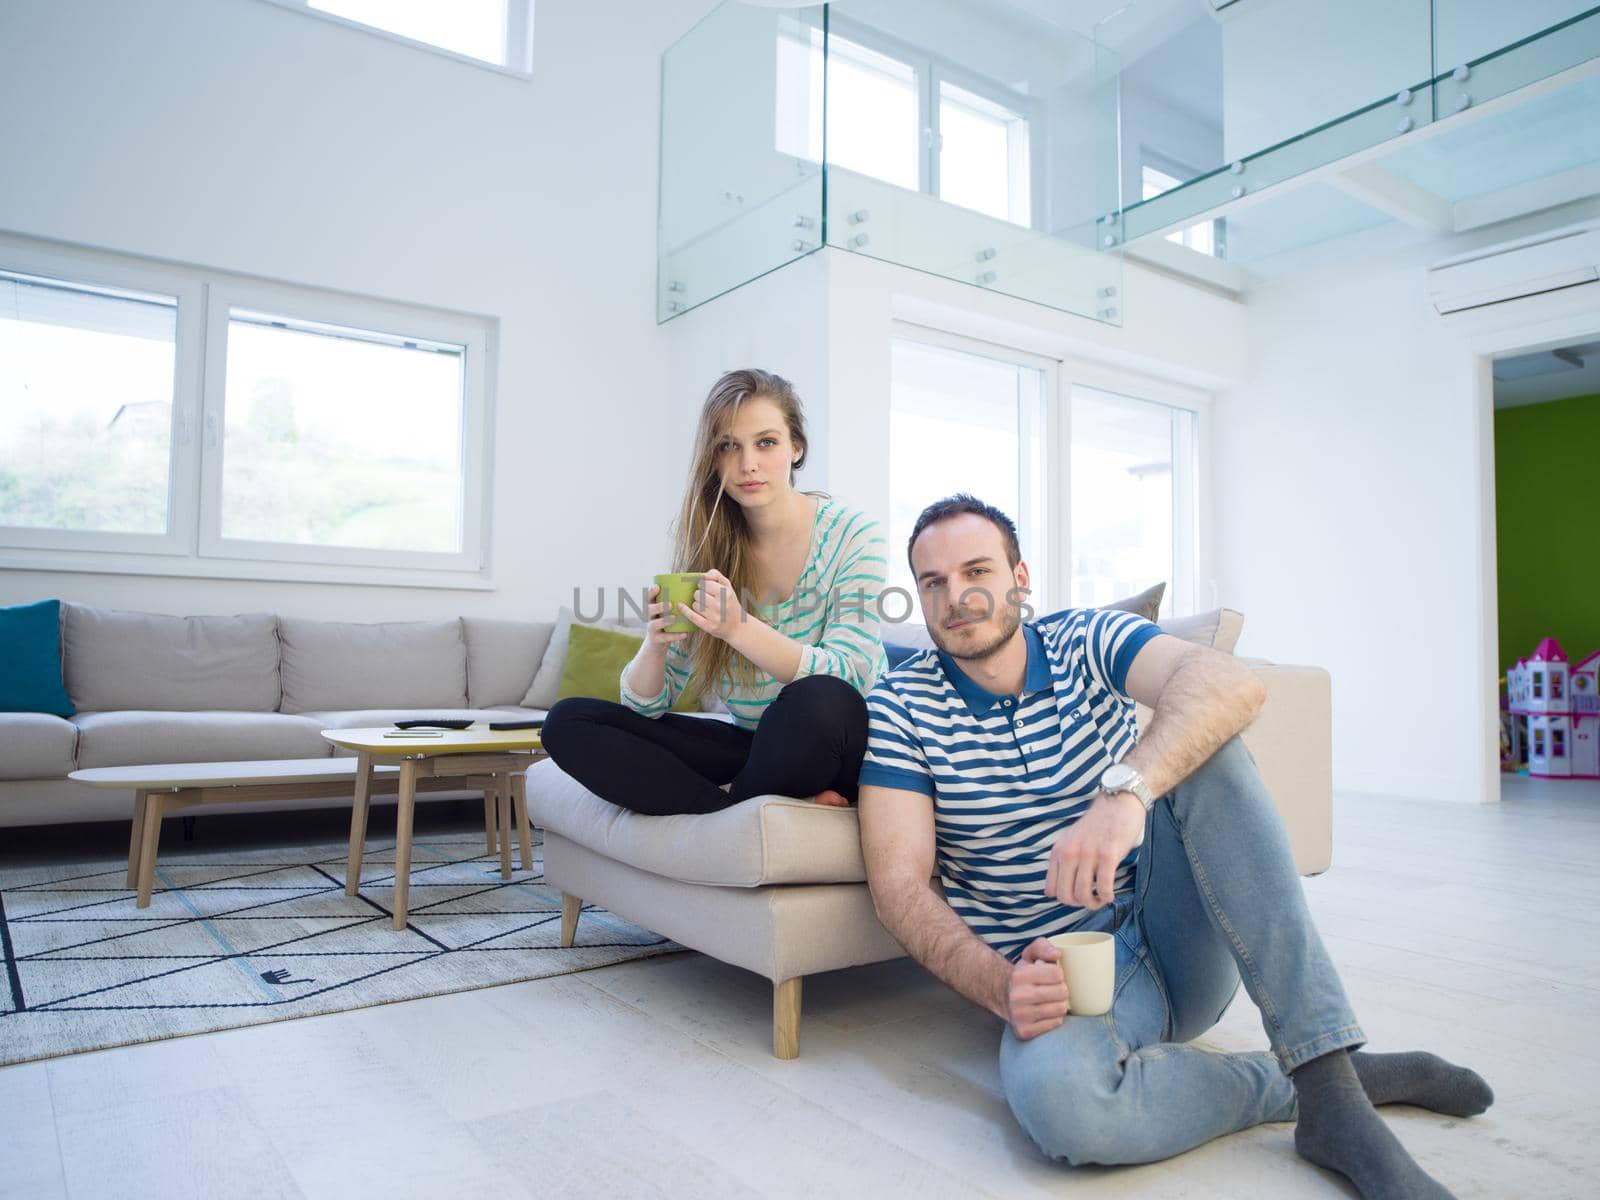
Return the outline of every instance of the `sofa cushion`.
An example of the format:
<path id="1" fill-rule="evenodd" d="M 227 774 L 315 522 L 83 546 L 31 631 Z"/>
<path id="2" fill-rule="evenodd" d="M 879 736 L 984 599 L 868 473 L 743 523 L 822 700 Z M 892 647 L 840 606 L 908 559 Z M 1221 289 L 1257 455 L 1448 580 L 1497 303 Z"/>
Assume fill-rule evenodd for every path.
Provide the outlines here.
<path id="1" fill-rule="evenodd" d="M 1171 617 L 1159 623 L 1163 632 L 1231 655 L 1242 631 L 1243 615 L 1235 610 L 1220 608 L 1204 613 L 1181 617 Z"/>
<path id="2" fill-rule="evenodd" d="M 755 797 L 715 813 L 667 816 L 643 816 L 600 799 L 546 758 L 527 771 L 527 795 L 530 820 L 604 856 L 662 876 L 691 883 L 745 888 L 774 884 L 865 882 L 866 878 L 856 810 L 778 796 Z"/>
<path id="3" fill-rule="evenodd" d="M 574 623 L 569 627 L 569 636 L 557 700 L 578 697 L 601 699 L 621 703 L 621 676 L 643 646 L 643 636 L 637 633 L 605 629 Z M 692 679 L 669 707 L 671 712 L 694 713 L 702 711 L 697 688 Z"/>
<path id="4" fill-rule="evenodd" d="M 75 604 L 65 604 L 63 656 L 67 688 L 78 710 L 89 712 L 128 710 L 187 711 L 221 710 L 271 712 L 279 706 L 277 617 L 269 614 L 181 617 L 149 613 L 97 609 Z"/>
<path id="5" fill-rule="evenodd" d="M 527 692 L 545 654 L 555 628 L 555 622 L 528 622 L 464 616 L 462 620 L 467 650 L 467 685 L 469 704 L 475 707 L 517 705 Z"/>
<path id="6" fill-rule="evenodd" d="M 74 708 L 64 685 L 61 657 L 60 601 L 51 599 L 28 604 L 0 607 L 0 660 L 6 667 L 0 674 L 0 712 L 51 714 L 60 717 L 72 716 Z"/>
<path id="7" fill-rule="evenodd" d="M 63 777 L 76 767 L 75 756 L 78 732 L 72 723 L 55 715 L 28 712 L 24 713 L 0 713 L 0 779 L 55 779 Z"/>
<path id="8" fill-rule="evenodd" d="M 332 746 L 320 736 L 321 725 L 306 718 L 275 713 L 124 711 L 80 714 L 70 721 L 78 730 L 78 768 L 147 764 L 329 757 Z"/>
<path id="9" fill-rule="evenodd" d="M 341 623 L 282 617 L 279 624 L 282 653 L 283 694 L 280 710 L 286 713 L 356 709 L 397 708 L 461 708 L 467 707 L 467 657 L 461 619 L 433 621 L 373 623 Z"/>

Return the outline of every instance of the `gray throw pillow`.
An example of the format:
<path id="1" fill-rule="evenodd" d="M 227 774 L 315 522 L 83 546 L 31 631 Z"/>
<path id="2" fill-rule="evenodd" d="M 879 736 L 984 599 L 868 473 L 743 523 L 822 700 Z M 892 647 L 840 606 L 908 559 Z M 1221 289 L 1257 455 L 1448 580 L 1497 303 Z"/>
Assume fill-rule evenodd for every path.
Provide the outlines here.
<path id="1" fill-rule="evenodd" d="M 1132 612 L 1152 622 L 1156 622 L 1167 583 L 1163 581 L 1136 595 L 1098 606 L 1103 609 L 1108 609 Z"/>

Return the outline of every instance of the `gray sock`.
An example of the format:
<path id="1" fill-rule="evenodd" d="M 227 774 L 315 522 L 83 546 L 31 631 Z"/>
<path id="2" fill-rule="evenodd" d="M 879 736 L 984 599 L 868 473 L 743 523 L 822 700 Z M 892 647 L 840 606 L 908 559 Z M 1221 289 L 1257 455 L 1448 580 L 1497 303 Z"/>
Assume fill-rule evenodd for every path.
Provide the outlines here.
<path id="1" fill-rule="evenodd" d="M 1421 1051 L 1379 1054 L 1358 1050 L 1350 1054 L 1351 1063 L 1372 1105 L 1408 1104 L 1455 1117 L 1477 1116 L 1493 1104 L 1494 1096 L 1491 1088 L 1478 1074 L 1464 1067 L 1454 1065 L 1434 1054 Z"/>
<path id="2" fill-rule="evenodd" d="M 1348 1052 L 1340 1050 L 1309 1061 L 1289 1074 L 1297 1092 L 1299 1112 L 1294 1138 L 1297 1152 L 1310 1162 L 1345 1176 L 1365 1200 L 1450 1200 L 1451 1194 L 1421 1169 L 1380 1118 L 1365 1094 Z"/>

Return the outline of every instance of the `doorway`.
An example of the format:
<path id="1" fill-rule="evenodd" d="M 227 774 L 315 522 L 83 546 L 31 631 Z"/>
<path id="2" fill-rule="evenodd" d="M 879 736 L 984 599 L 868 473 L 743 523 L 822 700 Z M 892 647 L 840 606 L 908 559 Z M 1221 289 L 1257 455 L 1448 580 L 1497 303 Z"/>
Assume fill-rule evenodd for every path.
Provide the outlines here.
<path id="1" fill-rule="evenodd" d="M 1485 603 L 1494 687 L 1495 779 L 1492 797 L 1538 803 L 1580 801 L 1600 806 L 1600 535 L 1594 480 L 1600 476 L 1600 337 L 1579 337 L 1495 353 L 1488 360 L 1489 471 L 1486 478 L 1492 521 L 1492 603 Z"/>

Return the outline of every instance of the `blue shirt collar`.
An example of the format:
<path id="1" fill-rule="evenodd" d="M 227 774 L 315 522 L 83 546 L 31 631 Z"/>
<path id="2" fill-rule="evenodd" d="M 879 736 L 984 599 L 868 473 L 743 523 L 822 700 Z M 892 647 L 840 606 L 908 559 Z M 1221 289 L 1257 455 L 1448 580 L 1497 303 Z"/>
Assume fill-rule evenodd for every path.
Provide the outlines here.
<path id="1" fill-rule="evenodd" d="M 960 668 L 957 661 L 940 649 L 937 655 L 948 679 L 975 716 L 985 716 L 994 706 L 1011 697 L 990 692 L 974 681 Z M 1024 697 L 1049 688 L 1052 684 L 1052 669 L 1042 637 L 1033 625 L 1025 623 L 1022 627 L 1027 649 L 1027 661 L 1023 690 Z"/>

